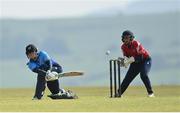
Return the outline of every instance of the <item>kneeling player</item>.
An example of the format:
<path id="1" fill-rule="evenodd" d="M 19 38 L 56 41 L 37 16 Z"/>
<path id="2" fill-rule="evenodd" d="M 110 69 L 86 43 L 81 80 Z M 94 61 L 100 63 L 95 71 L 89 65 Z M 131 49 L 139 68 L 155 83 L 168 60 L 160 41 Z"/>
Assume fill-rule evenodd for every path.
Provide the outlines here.
<path id="1" fill-rule="evenodd" d="M 64 90 L 59 88 L 59 83 L 57 75 L 56 77 L 55 75 L 59 73 L 62 73 L 62 67 L 56 62 L 50 58 L 48 54 L 44 51 L 38 51 L 36 47 L 32 44 L 28 44 L 30 45 L 26 46 L 26 54 L 29 60 L 29 61 L 27 64 L 29 68 L 29 69 L 38 74 L 37 77 L 37 82 L 36 87 L 35 94 L 33 98 L 33 100 L 38 100 L 42 98 L 43 97 L 46 86 L 46 82 L 48 88 L 52 94 L 47 97 L 49 97 L 53 99 L 60 99 L 64 98 L 65 99 L 69 99 L 76 98 L 76 97 L 71 91 L 67 91 L 67 92 Z"/>

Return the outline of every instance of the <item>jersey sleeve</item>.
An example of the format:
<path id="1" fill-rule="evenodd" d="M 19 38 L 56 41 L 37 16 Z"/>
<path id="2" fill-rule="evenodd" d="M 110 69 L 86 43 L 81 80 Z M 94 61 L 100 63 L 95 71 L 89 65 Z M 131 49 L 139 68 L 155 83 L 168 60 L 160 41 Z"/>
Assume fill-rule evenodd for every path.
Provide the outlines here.
<path id="1" fill-rule="evenodd" d="M 48 65 L 48 69 L 49 67 L 48 71 L 50 69 L 52 68 L 52 61 L 48 54 L 44 51 L 41 51 L 42 59 L 43 57 L 44 64 Z"/>
<path id="2" fill-rule="evenodd" d="M 137 41 L 133 41 L 133 45 L 135 48 L 138 54 L 141 54 L 143 49 L 141 44 L 139 44 L 141 43 Z"/>
<path id="3" fill-rule="evenodd" d="M 138 55 L 134 56 L 135 60 L 135 62 L 142 62 L 143 60 L 143 48 L 141 44 L 137 41 L 133 41 L 133 45 L 137 52 L 137 54 Z"/>
<path id="4" fill-rule="evenodd" d="M 43 61 L 47 61 L 51 59 L 48 54 L 44 51 L 41 51 L 41 56 L 42 54 Z"/>
<path id="5" fill-rule="evenodd" d="M 121 48 L 123 55 L 123 56 L 127 56 L 126 50 L 125 49 L 123 45 L 122 44 Z"/>
<path id="6" fill-rule="evenodd" d="M 29 69 L 33 71 L 36 67 L 37 69 L 37 65 L 34 63 L 30 62 L 27 64 Z"/>

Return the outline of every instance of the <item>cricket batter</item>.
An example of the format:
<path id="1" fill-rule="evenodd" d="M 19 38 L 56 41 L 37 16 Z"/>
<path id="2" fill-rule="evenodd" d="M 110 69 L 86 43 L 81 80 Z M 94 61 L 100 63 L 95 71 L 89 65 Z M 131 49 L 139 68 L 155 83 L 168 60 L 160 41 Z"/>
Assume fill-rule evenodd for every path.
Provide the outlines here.
<path id="1" fill-rule="evenodd" d="M 122 95 L 128 87 L 129 85 L 136 76 L 140 73 L 140 77 L 144 84 L 147 90 L 148 96 L 150 97 L 154 97 L 154 95 L 151 84 L 150 80 L 148 76 L 149 70 L 150 72 L 151 64 L 151 58 L 148 52 L 138 41 L 134 40 L 134 36 L 132 32 L 128 30 L 127 30 L 122 33 L 122 41 L 123 43 L 121 47 L 123 54 L 125 58 L 124 62 L 124 66 L 127 67 L 130 63 L 130 66 L 123 81 L 122 80 L 121 91 Z"/>
<path id="2" fill-rule="evenodd" d="M 29 62 L 27 64 L 30 70 L 37 74 L 37 81 L 35 93 L 33 99 L 34 100 L 39 100 L 43 97 L 46 86 L 46 84 L 51 93 L 52 93 L 51 96 L 54 96 L 53 99 L 58 99 L 62 97 L 62 94 L 64 98 L 72 98 L 70 94 L 63 89 L 60 89 L 59 84 L 58 78 L 54 75 L 62 72 L 62 67 L 56 62 L 50 58 L 48 54 L 44 51 L 38 51 L 38 49 L 32 44 L 28 44 L 30 45 L 26 46 L 26 54 L 29 60 Z"/>

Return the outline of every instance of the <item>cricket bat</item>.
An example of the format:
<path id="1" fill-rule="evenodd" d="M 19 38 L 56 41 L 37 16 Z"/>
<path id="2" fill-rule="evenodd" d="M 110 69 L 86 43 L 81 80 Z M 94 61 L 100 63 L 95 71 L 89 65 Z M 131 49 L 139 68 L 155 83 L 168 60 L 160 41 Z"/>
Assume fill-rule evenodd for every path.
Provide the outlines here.
<path id="1" fill-rule="evenodd" d="M 81 76 L 85 73 L 81 71 L 69 71 L 71 72 L 66 72 L 60 73 L 56 76 L 58 76 L 58 78 L 63 77 L 70 77 Z"/>

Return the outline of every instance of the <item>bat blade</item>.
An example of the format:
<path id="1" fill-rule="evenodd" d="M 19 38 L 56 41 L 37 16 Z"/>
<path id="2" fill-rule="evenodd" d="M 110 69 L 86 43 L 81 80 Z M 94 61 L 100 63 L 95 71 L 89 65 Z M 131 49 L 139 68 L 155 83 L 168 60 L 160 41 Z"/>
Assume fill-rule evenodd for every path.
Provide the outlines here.
<path id="1" fill-rule="evenodd" d="M 81 76 L 85 73 L 81 71 L 70 71 L 72 72 L 68 72 L 60 73 L 59 72 L 58 77 L 70 77 Z"/>

